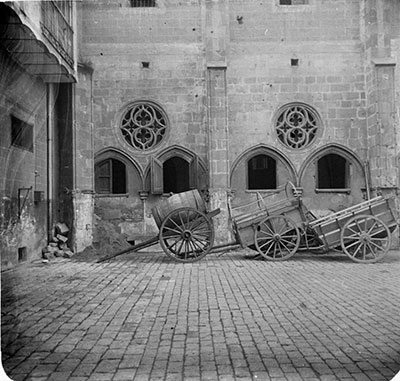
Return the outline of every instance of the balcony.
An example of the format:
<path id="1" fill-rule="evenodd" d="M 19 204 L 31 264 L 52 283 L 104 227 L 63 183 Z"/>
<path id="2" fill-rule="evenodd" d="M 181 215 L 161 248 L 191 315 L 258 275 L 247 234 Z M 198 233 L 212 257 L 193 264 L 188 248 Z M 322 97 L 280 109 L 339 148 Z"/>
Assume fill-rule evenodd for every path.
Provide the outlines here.
<path id="1" fill-rule="evenodd" d="M 46 82 L 76 82 L 76 64 L 74 54 L 73 5 L 71 0 L 65 1 L 20 1 L 0 3 L 0 48 L 4 48 L 13 59 L 17 62 L 30 74 L 40 77 Z"/>
<path id="2" fill-rule="evenodd" d="M 66 1 L 42 1 L 41 4 L 42 17 L 41 26 L 43 34 L 68 64 L 73 68 L 73 38 L 72 17 L 72 0 Z"/>

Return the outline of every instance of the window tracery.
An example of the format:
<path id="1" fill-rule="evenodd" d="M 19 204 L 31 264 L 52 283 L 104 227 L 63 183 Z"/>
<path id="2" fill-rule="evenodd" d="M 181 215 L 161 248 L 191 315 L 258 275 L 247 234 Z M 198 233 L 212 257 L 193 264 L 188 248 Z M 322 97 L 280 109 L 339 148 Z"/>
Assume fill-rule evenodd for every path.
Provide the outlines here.
<path id="1" fill-rule="evenodd" d="M 308 106 L 301 104 L 289 104 L 280 113 L 276 121 L 276 131 L 280 141 L 289 148 L 298 149 L 306 147 L 312 143 L 316 136 L 319 126 L 319 119 L 316 112 Z"/>
<path id="2" fill-rule="evenodd" d="M 167 119 L 165 114 L 161 108 L 154 104 L 149 102 L 136 102 L 123 115 L 121 123 L 120 130 L 126 142 L 133 147 L 142 151 L 150 150 L 160 144 L 166 134 L 167 128 Z"/>

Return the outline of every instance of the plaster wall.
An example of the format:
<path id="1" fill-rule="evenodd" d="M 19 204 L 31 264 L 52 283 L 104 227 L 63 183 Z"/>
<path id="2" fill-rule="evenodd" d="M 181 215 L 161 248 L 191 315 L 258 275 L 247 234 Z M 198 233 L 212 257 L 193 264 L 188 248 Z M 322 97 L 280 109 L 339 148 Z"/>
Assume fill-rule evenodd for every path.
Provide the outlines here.
<path id="1" fill-rule="evenodd" d="M 10 58 L 4 51 L 0 50 L 0 165 L 1 181 L 0 220 L 1 226 L 0 241 L 1 263 L 2 269 L 10 267 L 21 261 L 40 258 L 42 248 L 46 243 L 47 233 L 46 224 L 46 186 L 47 182 L 46 159 L 46 84 L 22 71 Z M 33 126 L 33 149 L 29 150 L 13 145 L 11 141 L 11 115 Z M 44 199 L 34 203 L 34 191 L 41 191 Z"/>

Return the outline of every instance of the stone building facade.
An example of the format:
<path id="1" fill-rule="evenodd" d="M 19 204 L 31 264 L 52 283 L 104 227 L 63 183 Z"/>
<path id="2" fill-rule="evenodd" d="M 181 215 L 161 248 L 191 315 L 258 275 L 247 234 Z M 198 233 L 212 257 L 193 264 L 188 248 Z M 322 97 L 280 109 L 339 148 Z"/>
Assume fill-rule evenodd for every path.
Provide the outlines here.
<path id="1" fill-rule="evenodd" d="M 212 208 L 221 206 L 223 213 L 215 220 L 221 242 L 230 238 L 226 203 L 229 196 L 234 204 L 253 198 L 255 190 L 271 191 L 289 180 L 302 189 L 306 205 L 317 212 L 336 211 L 360 202 L 379 187 L 395 193 L 398 186 L 398 141 L 399 85 L 398 65 L 400 33 L 400 4 L 395 1 L 318 1 L 242 0 L 220 1 L 158 1 L 154 2 L 117 1 L 81 2 L 82 27 L 80 59 L 93 68 L 93 110 L 94 166 L 111 165 L 110 160 L 121 161 L 126 171 L 126 189 L 122 193 L 96 189 L 95 212 L 100 219 L 111 220 L 118 229 L 129 236 L 151 235 L 157 232 L 149 212 L 156 202 L 167 194 L 196 187 L 208 194 Z M 150 131 L 148 137 L 138 135 L 139 127 L 133 119 L 144 117 L 138 109 L 143 106 L 163 113 L 163 132 L 158 141 L 144 148 L 141 144 L 152 139 Z M 186 178 L 184 184 L 165 182 L 176 174 Z M 126 126 L 130 126 L 132 133 L 126 133 Z"/>
<path id="2" fill-rule="evenodd" d="M 378 190 L 397 194 L 399 178 L 400 48 L 400 3 L 394 0 L 99 0 L 95 2 L 84 0 L 76 3 L 76 74 L 71 101 L 73 105 L 71 159 L 72 176 L 70 197 L 73 202 L 73 215 L 68 217 L 73 229 L 75 250 L 80 251 L 99 239 L 99 230 L 122 234 L 129 239 L 142 240 L 157 233 L 150 209 L 169 194 L 198 188 L 209 201 L 210 210 L 220 206 L 222 212 L 214 220 L 219 243 L 231 241 L 227 203 L 240 204 L 254 197 L 256 192 L 271 193 L 289 180 L 302 189 L 304 203 L 317 214 L 340 210 L 374 195 Z"/>

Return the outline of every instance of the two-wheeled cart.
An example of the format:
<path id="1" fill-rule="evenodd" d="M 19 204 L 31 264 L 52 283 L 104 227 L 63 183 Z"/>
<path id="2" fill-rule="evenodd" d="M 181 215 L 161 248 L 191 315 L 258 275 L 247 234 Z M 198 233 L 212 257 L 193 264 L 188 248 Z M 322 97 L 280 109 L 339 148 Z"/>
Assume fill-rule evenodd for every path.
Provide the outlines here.
<path id="1" fill-rule="evenodd" d="M 159 243 L 164 252 L 173 259 L 179 262 L 194 262 L 203 258 L 213 248 L 214 238 L 214 230 L 212 218 L 221 212 L 219 208 L 208 213 L 206 208 L 206 204 L 198 189 L 175 194 L 161 201 L 158 206 L 152 209 L 152 215 L 159 229 L 158 235 L 115 254 L 101 258 L 98 263 L 125 253 L 138 251 L 145 248 L 150 247 Z"/>

